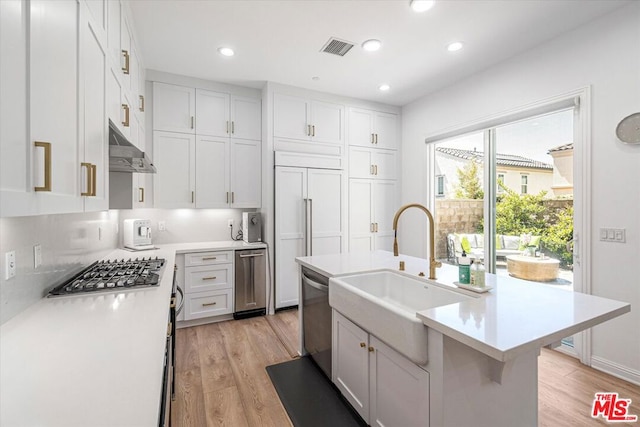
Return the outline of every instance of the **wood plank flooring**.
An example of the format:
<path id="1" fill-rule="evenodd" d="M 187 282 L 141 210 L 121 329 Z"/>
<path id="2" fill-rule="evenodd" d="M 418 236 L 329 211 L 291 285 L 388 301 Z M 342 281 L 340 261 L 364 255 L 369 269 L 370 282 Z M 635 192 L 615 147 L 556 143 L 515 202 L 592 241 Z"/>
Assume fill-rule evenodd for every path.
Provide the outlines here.
<path id="1" fill-rule="evenodd" d="M 172 426 L 177 427 L 202 427 L 225 426 L 229 427 L 262 426 L 285 427 L 291 423 L 264 368 L 297 357 L 298 335 L 298 312 L 294 310 L 280 312 L 274 316 L 224 322 L 176 330 L 176 397 L 172 411 Z M 608 425 L 602 418 L 594 419 L 589 417 L 594 393 L 604 391 L 618 392 L 621 397 L 632 399 L 631 414 L 640 415 L 640 387 L 582 365 L 575 359 L 555 351 L 543 349 L 539 361 L 539 427 L 574 426 L 578 427 Z M 619 425 L 640 426 L 639 422 L 631 424 L 615 423 Z"/>

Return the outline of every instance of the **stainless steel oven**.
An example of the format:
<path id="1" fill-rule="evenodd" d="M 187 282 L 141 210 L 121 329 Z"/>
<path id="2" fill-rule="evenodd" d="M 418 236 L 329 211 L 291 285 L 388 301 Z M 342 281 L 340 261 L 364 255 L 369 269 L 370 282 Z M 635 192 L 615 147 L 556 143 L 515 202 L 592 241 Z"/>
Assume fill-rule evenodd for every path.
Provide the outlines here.
<path id="1" fill-rule="evenodd" d="M 324 372 L 331 379 L 331 348 L 332 341 L 331 330 L 332 326 L 331 311 L 329 304 L 329 278 L 302 266 L 302 292 L 303 340 L 304 351 L 309 354 L 316 363 Z"/>

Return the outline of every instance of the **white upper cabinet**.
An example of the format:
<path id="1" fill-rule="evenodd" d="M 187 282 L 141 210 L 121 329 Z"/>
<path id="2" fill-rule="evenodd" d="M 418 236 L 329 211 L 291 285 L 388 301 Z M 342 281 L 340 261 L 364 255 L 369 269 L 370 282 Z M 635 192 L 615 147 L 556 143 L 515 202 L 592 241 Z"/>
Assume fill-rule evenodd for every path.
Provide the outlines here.
<path id="1" fill-rule="evenodd" d="M 230 108 L 230 96 L 229 94 L 200 89 L 196 89 L 196 133 L 200 135 L 224 137 L 228 137 L 231 131 Z"/>
<path id="2" fill-rule="evenodd" d="M 261 177 L 261 141 L 249 140 L 231 139 L 231 202 L 229 207 L 238 208 L 257 208 L 261 207 L 262 182 Z"/>
<path id="3" fill-rule="evenodd" d="M 159 172 L 154 175 L 154 208 L 195 208 L 195 135 L 154 131 L 154 164 Z"/>
<path id="4" fill-rule="evenodd" d="M 356 145 L 366 147 L 370 147 L 395 150 L 398 144 L 398 118 L 396 114 L 388 113 L 356 108 L 349 108 L 349 145 Z"/>
<path id="5" fill-rule="evenodd" d="M 275 137 L 327 143 L 341 144 L 345 141 L 343 137 L 344 117 L 344 109 L 342 105 L 306 99 L 288 95 L 274 94 L 274 133 Z"/>
<path id="6" fill-rule="evenodd" d="M 254 140 L 262 140 L 261 116 L 262 117 L 261 103 L 260 99 L 231 95 L 231 137 L 236 138 Z"/>
<path id="7" fill-rule="evenodd" d="M 78 61 L 79 3 L 73 0 L 52 2 L 44 0 L 35 0 L 30 3 L 30 76 L 29 120 L 34 154 L 34 184 L 37 194 L 37 210 L 41 213 L 75 212 L 82 211 L 83 203 L 80 193 L 80 176 L 91 173 L 85 168 L 81 168 L 78 160 L 83 158 L 78 141 Z"/>
<path id="8" fill-rule="evenodd" d="M 108 48 L 111 61 L 115 64 L 120 64 L 122 56 L 121 45 L 121 30 L 122 6 L 119 0 L 107 1 L 108 13 Z"/>
<path id="9" fill-rule="evenodd" d="M 352 178 L 391 179 L 397 179 L 397 174 L 396 168 L 397 164 L 397 156 L 395 151 L 363 148 L 355 147 L 350 147 L 349 152 L 349 176 Z"/>
<path id="10" fill-rule="evenodd" d="M 153 84 L 154 91 L 153 102 L 153 129 L 157 131 L 163 131 L 195 134 L 195 89 L 186 87 L 155 82 Z"/>
<path id="11" fill-rule="evenodd" d="M 201 208 L 223 208 L 228 207 L 231 200 L 230 189 L 230 141 L 226 138 L 220 138 L 204 136 L 196 136 L 196 158 L 195 162 L 196 178 L 196 207 Z"/>

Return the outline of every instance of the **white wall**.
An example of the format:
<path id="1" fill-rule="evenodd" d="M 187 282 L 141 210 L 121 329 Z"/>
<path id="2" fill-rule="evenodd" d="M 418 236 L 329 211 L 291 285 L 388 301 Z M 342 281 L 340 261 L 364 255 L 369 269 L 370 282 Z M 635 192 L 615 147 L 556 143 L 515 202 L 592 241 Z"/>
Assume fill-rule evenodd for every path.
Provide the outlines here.
<path id="1" fill-rule="evenodd" d="M 49 289 L 76 273 L 91 263 L 103 257 L 116 248 L 118 237 L 116 230 L 118 211 L 104 212 L 50 215 L 4 218 L 0 218 L 0 254 L 12 250 L 16 252 L 16 276 L 6 281 L 4 274 L 4 257 L 0 262 L 2 274 L 0 276 L 0 324 L 5 322 L 43 297 Z M 33 246 L 40 243 L 42 251 L 42 265 L 34 269 L 34 257 Z"/>
<path id="2" fill-rule="evenodd" d="M 640 251 L 640 146 L 623 145 L 615 138 L 615 128 L 620 119 L 640 109 L 640 2 L 633 3 L 564 35 L 442 90 L 424 97 L 403 107 L 402 186 L 403 202 L 426 202 L 425 137 L 450 128 L 556 96 L 587 86 L 591 86 L 591 170 L 586 172 L 591 176 L 591 252 L 592 265 L 585 272 L 591 276 L 593 294 L 632 303 L 632 312 L 594 328 L 592 336 L 593 364 L 640 383 L 640 283 L 637 258 Z M 411 236 L 425 236 L 424 217 L 409 216 L 401 233 L 401 248 L 403 253 L 425 257 L 425 237 L 411 240 Z M 597 237 L 600 226 L 626 228 L 626 244 L 600 242 Z"/>

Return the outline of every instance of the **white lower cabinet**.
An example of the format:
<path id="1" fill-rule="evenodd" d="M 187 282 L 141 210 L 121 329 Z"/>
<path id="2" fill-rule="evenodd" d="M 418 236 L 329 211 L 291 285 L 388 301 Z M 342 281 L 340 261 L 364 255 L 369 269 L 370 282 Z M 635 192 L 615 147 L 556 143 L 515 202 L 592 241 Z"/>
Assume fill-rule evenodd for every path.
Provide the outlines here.
<path id="1" fill-rule="evenodd" d="M 406 358 L 333 309 L 332 381 L 351 405 L 368 424 L 374 426 L 401 426 L 405 427 L 422 426 L 429 426 L 429 373 Z"/>
<path id="2" fill-rule="evenodd" d="M 184 312 L 184 321 L 192 320 L 222 315 L 233 314 L 234 305 L 233 251 L 212 251 L 208 252 L 188 253 L 184 255 L 184 289 L 185 293 Z"/>

